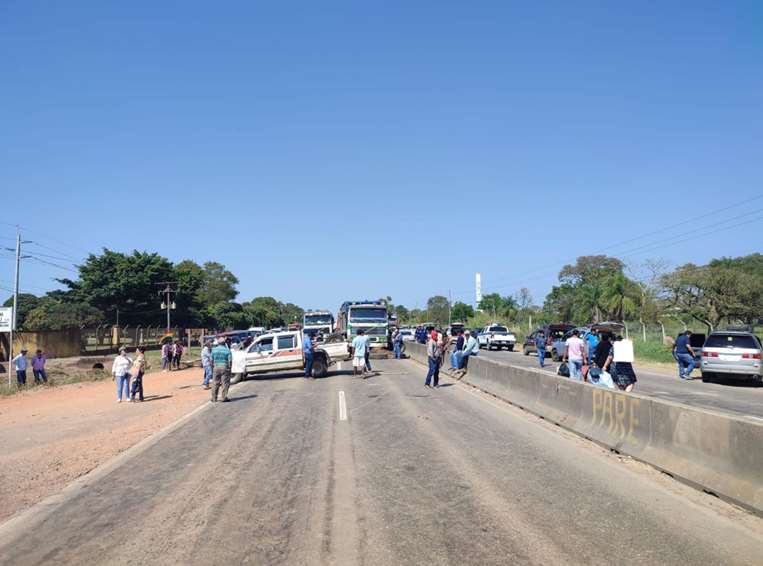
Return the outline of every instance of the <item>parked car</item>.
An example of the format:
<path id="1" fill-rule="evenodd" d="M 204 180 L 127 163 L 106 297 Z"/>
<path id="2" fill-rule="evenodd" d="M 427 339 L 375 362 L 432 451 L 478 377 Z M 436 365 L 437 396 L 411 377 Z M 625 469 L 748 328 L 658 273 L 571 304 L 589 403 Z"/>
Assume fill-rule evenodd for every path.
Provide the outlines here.
<path id="1" fill-rule="evenodd" d="M 492 324 L 485 327 L 480 331 L 477 337 L 479 342 L 480 348 L 487 348 L 488 350 L 505 348 L 512 352 L 516 343 L 516 338 L 514 334 L 510 332 L 508 328 L 504 326 L 496 324 Z"/>
<path id="2" fill-rule="evenodd" d="M 745 331 L 727 330 L 713 332 L 708 336 L 702 348 L 701 359 L 701 370 L 703 382 L 711 382 L 717 379 L 725 378 L 763 382 L 763 368 L 761 364 L 761 357 L 763 350 L 760 339 L 751 332 Z"/>
<path id="3" fill-rule="evenodd" d="M 452 323 L 446 330 L 448 336 L 455 337 L 457 336 L 459 332 L 463 332 L 465 329 L 465 325 L 462 323 Z"/>
<path id="4" fill-rule="evenodd" d="M 401 333 L 402 339 L 404 342 L 409 341 L 415 341 L 415 334 L 413 330 L 409 328 L 401 328 L 399 332 Z"/>
<path id="5" fill-rule="evenodd" d="M 575 330 L 577 330 L 581 339 L 584 339 L 590 331 L 590 328 L 586 327 L 577 327 L 569 330 L 560 337 L 553 340 L 550 353 L 552 360 L 557 361 L 561 361 L 564 355 L 566 344 L 566 340 L 570 338 Z"/>
<path id="6" fill-rule="evenodd" d="M 524 355 L 529 355 L 532 353 L 537 353 L 537 349 L 535 343 L 535 339 L 538 333 L 543 330 L 546 341 L 546 355 L 549 356 L 553 342 L 557 339 L 562 337 L 568 331 L 574 328 L 574 325 L 565 323 L 557 323 L 555 324 L 550 324 L 536 330 L 526 337 L 523 344 L 523 351 Z"/>

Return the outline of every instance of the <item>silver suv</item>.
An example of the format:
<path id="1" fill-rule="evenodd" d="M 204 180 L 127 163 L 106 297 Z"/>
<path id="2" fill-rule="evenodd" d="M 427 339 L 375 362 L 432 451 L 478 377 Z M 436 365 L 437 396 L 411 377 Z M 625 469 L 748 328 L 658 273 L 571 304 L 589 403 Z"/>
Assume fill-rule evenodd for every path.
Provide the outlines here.
<path id="1" fill-rule="evenodd" d="M 761 357 L 763 352 L 760 339 L 751 332 L 731 330 L 713 332 L 709 335 L 702 348 L 701 369 L 703 382 L 710 382 L 715 379 L 724 378 L 763 381 L 763 370 Z"/>

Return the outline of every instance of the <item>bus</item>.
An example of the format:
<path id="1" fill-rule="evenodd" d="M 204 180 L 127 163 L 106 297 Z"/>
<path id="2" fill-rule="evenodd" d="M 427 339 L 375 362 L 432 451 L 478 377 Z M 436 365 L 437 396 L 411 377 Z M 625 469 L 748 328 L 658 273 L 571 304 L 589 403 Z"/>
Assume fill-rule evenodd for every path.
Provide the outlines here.
<path id="1" fill-rule="evenodd" d="M 342 304 L 337 319 L 337 330 L 343 334 L 347 340 L 351 341 L 356 336 L 359 329 L 363 329 L 365 335 L 369 337 L 369 344 L 371 348 L 386 348 L 388 343 L 389 325 L 388 310 L 385 301 L 370 301 L 348 301 Z"/>

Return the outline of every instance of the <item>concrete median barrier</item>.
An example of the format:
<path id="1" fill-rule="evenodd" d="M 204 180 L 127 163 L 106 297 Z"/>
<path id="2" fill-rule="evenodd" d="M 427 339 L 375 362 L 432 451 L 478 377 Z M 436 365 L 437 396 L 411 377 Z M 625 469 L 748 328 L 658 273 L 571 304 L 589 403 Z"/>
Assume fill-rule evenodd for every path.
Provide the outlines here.
<path id="1" fill-rule="evenodd" d="M 749 420 L 646 396 L 604 389 L 531 369 L 500 363 L 477 356 L 470 359 L 468 373 L 461 381 L 503 399 L 607 447 L 647 463 L 683 481 L 741 505 L 763 516 L 763 425 Z M 426 350 L 422 344 L 408 343 L 407 354 L 415 360 L 426 365 Z"/>

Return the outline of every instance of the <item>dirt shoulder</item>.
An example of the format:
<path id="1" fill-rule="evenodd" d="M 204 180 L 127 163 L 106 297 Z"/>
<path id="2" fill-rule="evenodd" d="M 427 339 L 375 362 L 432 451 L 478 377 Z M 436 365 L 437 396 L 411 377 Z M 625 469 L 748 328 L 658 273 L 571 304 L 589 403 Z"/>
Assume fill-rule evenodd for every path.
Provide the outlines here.
<path id="1" fill-rule="evenodd" d="M 144 376 L 145 401 L 141 403 L 117 402 L 115 384 L 109 379 L 96 382 L 79 383 L 49 388 L 38 388 L 8 397 L 0 397 L 0 522 L 59 491 L 69 483 L 194 409 L 209 398 L 209 392 L 201 389 L 202 371 L 199 367 L 169 373 L 155 372 Z"/>

